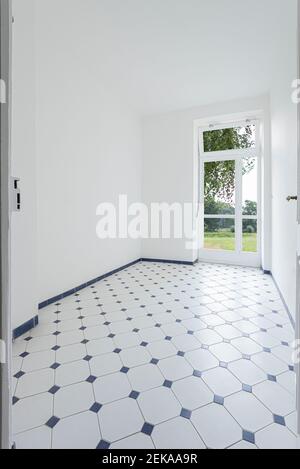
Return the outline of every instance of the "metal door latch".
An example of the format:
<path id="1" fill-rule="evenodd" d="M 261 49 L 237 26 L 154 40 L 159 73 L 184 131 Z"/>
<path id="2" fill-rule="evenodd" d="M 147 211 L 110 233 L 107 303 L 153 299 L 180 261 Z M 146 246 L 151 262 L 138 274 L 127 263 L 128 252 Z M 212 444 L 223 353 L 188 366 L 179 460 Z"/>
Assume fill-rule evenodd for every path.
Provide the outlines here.
<path id="1" fill-rule="evenodd" d="M 21 195 L 19 185 L 20 179 L 18 178 L 12 177 L 12 186 L 11 184 L 12 190 L 12 194 L 11 201 L 12 211 L 15 212 L 20 212 L 21 208 Z"/>
<path id="2" fill-rule="evenodd" d="M 298 200 L 298 196 L 288 196 L 287 199 L 288 202 L 293 201 L 297 201 Z"/>

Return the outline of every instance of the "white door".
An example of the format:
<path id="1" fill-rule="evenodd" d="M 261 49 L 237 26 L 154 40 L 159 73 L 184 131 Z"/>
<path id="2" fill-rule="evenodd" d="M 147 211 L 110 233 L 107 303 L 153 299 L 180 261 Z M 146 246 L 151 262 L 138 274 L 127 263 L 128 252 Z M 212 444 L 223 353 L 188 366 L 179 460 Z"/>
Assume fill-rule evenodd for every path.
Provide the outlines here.
<path id="1" fill-rule="evenodd" d="M 248 120 L 224 125 L 215 125 L 199 129 L 201 186 L 200 248 L 199 259 L 203 261 L 221 262 L 256 267 L 261 267 L 261 168 L 260 127 L 258 120 Z"/>
<path id="2" fill-rule="evenodd" d="M 10 318 L 10 287 L 9 280 L 10 258 L 9 251 L 10 253 L 9 208 L 10 161 L 10 67 L 11 21 L 10 0 L 0 0 L 1 28 L 1 128 L 1 320 L 0 324 L 1 354 L 1 380 L 0 411 L 1 425 L 0 446 L 5 449 L 11 448 L 12 443 L 11 430 L 11 414 L 12 404 L 10 378 L 11 346 L 12 342 Z"/>

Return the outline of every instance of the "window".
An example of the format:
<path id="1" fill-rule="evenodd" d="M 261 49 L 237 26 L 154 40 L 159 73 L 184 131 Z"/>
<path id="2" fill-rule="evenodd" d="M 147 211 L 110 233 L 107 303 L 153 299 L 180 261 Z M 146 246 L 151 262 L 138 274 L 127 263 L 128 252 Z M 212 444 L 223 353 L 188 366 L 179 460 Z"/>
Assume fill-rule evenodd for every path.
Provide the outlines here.
<path id="1" fill-rule="evenodd" d="M 201 221 L 202 226 L 203 240 L 201 251 L 205 253 L 207 259 L 209 255 L 216 260 L 222 260 L 222 253 L 227 253 L 226 256 L 234 256 L 235 261 L 241 259 L 253 255 L 259 258 L 260 240 L 260 219 L 259 195 L 260 159 L 257 120 L 240 123 L 212 126 L 200 129 L 200 150 L 203 214 Z"/>

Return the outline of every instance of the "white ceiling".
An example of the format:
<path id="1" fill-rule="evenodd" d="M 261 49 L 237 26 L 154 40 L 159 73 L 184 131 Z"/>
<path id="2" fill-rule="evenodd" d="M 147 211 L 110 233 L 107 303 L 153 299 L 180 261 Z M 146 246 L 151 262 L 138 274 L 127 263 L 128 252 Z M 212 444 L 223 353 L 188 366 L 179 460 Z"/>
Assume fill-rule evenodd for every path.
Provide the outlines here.
<path id="1" fill-rule="evenodd" d="M 76 34 L 82 37 L 82 50 L 84 56 L 90 56 L 90 45 L 95 44 L 93 59 L 97 65 L 101 64 L 101 82 L 105 88 L 112 90 L 122 100 L 126 99 L 133 107 L 143 114 L 162 112 L 264 93 L 269 90 L 277 61 L 277 51 L 284 33 L 281 29 L 281 20 L 296 4 L 296 0 L 94 0 L 68 0 L 60 3 L 61 12 L 64 4 L 72 7 L 68 9 L 68 21 L 76 30 Z M 80 12 L 81 24 L 78 24 L 76 12 Z M 89 22 L 88 37 L 86 27 L 85 22 Z"/>

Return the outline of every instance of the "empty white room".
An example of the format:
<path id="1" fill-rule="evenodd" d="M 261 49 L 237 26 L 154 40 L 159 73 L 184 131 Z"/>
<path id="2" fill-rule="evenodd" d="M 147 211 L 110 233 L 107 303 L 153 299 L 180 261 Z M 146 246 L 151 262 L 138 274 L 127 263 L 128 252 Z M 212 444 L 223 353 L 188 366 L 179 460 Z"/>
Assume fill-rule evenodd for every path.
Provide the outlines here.
<path id="1" fill-rule="evenodd" d="M 118 450 L 165 452 L 234 449 L 289 450 L 299 448 L 300 205 L 299 152 L 298 135 L 300 94 L 298 0 L 1 0 L 1 444 L 3 449 L 99 449 L 104 454 L 118 454 Z"/>

